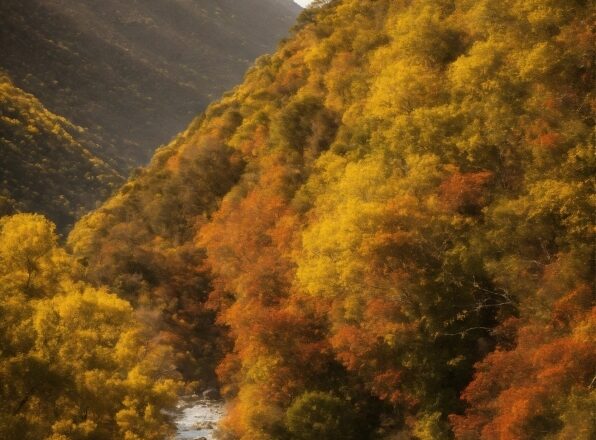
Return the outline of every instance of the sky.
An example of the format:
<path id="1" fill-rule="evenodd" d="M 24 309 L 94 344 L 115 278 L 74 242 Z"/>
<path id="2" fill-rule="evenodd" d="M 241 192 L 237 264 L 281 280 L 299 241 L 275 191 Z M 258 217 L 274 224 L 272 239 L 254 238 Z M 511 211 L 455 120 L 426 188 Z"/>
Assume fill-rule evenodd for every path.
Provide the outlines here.
<path id="1" fill-rule="evenodd" d="M 308 5 L 313 0 L 294 0 L 295 2 L 304 7 Z"/>

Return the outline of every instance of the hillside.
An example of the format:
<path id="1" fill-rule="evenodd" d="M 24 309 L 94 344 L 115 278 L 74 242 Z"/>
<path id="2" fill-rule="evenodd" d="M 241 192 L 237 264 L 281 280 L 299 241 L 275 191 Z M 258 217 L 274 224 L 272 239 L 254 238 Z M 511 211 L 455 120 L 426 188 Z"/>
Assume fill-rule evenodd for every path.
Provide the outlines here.
<path id="1" fill-rule="evenodd" d="M 214 368 L 230 409 L 221 427 L 225 439 L 463 439 L 593 439 L 594 378 L 593 247 L 594 178 L 593 7 L 584 0 L 411 0 L 331 0 L 304 12 L 294 33 L 272 56 L 261 58 L 239 86 L 212 105 L 169 145 L 158 150 L 149 165 L 102 207 L 80 221 L 70 235 L 69 246 L 95 283 L 105 283 L 141 310 L 160 314 L 162 337 L 176 350 L 178 367 L 185 377 L 209 383 Z"/>
<path id="2" fill-rule="evenodd" d="M 286 35 L 300 9 L 292 0 L 173 0 L 109 0 L 105 1 L 53 0 L 7 0 L 0 3 L 0 45 L 2 49 L 0 67 L 8 73 L 18 87 L 32 93 L 52 112 L 62 115 L 94 136 L 97 149 L 93 152 L 121 172 L 125 172 L 135 165 L 144 164 L 157 146 L 169 140 L 212 100 L 241 80 L 243 74 L 255 58 L 274 49 L 279 40 Z"/>
<path id="3" fill-rule="evenodd" d="M 7 76 L 0 72 L 0 216 L 20 211 L 43 213 L 59 225 L 61 233 L 83 214 L 96 207 L 96 203 L 108 197 L 123 180 L 121 175 L 91 152 L 94 145 L 83 129 L 50 112 L 33 96 L 16 87 Z"/>

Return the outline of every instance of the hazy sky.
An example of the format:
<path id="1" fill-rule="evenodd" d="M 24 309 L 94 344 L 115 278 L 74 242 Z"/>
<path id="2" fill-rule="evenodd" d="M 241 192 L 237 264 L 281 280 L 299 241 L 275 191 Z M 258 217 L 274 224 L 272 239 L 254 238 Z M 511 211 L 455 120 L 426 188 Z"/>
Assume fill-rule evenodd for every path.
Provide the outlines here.
<path id="1" fill-rule="evenodd" d="M 313 0 L 293 0 L 297 3 L 304 7 L 308 5 Z"/>

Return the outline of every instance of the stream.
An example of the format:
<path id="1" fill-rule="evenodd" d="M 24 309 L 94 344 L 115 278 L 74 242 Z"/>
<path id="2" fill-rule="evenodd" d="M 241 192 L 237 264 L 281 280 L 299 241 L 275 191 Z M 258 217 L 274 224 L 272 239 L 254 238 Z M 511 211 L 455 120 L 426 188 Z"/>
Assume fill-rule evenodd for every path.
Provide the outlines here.
<path id="1" fill-rule="evenodd" d="M 179 412 L 175 419 L 177 430 L 175 440 L 195 440 L 200 439 L 213 440 L 217 422 L 224 416 L 224 402 L 216 400 L 208 400 L 197 397 L 192 398 L 186 398 L 182 400 L 178 406 Z"/>

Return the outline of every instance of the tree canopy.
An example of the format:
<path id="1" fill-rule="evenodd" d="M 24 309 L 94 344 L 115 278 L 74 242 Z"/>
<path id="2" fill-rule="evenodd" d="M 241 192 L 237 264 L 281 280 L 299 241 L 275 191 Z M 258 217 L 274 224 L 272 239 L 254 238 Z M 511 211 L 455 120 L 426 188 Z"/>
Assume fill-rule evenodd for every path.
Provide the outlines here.
<path id="1" fill-rule="evenodd" d="M 75 255 L 88 264 L 90 276 L 139 305 L 157 310 L 168 323 L 169 336 L 190 355 L 180 356 L 189 373 L 214 366 L 230 409 L 220 428 L 225 439 L 335 439 L 338 431 L 352 436 L 351 422 L 358 421 L 358 438 L 477 439 L 591 439 L 595 434 L 589 415 L 594 409 L 593 291 L 594 125 L 592 4 L 582 0 L 448 0 L 376 1 L 339 0 L 317 3 L 301 16 L 293 34 L 273 55 L 259 59 L 242 84 L 213 104 L 169 145 L 157 151 L 150 166 L 132 179 L 104 206 L 78 223 L 68 242 Z"/>
<path id="2" fill-rule="evenodd" d="M 111 439 L 132 440 L 163 439 L 172 432 L 170 417 L 163 411 L 173 408 L 177 400 L 180 381 L 175 373 L 173 353 L 134 311 L 130 304 L 105 288 L 96 288 L 84 280 L 84 268 L 58 245 L 54 225 L 40 215 L 19 214 L 0 219 L 0 362 L 0 437 L 7 439 L 40 440 Z"/>

